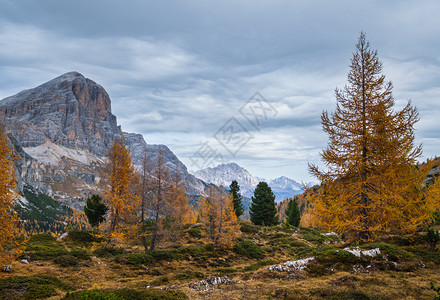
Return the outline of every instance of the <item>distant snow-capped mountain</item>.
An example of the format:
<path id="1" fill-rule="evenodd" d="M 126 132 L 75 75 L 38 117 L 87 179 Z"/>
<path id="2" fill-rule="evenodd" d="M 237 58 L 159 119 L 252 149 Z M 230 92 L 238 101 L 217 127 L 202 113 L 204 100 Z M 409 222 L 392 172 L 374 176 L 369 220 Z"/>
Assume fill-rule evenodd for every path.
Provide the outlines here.
<path id="1" fill-rule="evenodd" d="M 260 181 L 264 181 L 268 183 L 276 197 L 276 202 L 280 202 L 285 199 L 302 193 L 303 192 L 301 184 L 285 176 L 270 180 L 262 178 L 255 177 L 248 172 L 247 170 L 235 163 L 230 163 L 226 164 L 221 164 L 213 168 L 208 168 L 192 172 L 194 176 L 204 181 L 218 185 L 228 187 L 233 180 L 236 180 L 240 186 L 240 190 L 242 195 L 249 198 L 253 195 L 255 188 Z"/>

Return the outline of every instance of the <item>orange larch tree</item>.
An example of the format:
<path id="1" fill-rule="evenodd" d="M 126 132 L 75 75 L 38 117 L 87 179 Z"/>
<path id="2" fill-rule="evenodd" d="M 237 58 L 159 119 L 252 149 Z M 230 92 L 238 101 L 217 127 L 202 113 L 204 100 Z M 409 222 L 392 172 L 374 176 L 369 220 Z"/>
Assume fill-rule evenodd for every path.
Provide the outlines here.
<path id="1" fill-rule="evenodd" d="M 348 85 L 342 90 L 336 89 L 337 110 L 329 115 L 326 111 L 322 115 L 322 127 L 329 137 L 328 147 L 320 154 L 327 167 L 326 171 L 320 170 L 312 164 L 309 171 L 321 181 L 321 187 L 313 199 L 313 213 L 316 224 L 325 229 L 341 232 L 351 236 L 352 240 L 361 241 L 371 240 L 384 233 L 403 233 L 414 232 L 430 213 L 431 204 L 423 200 L 421 193 L 423 174 L 415 169 L 416 159 L 421 153 L 421 146 L 415 147 L 413 125 L 419 120 L 417 109 L 409 103 L 400 111 L 392 110 L 395 103 L 392 94 L 392 83 L 386 81 L 382 71 L 382 65 L 377 56 L 377 51 L 371 50 L 364 33 L 361 33 L 351 64 L 348 76 Z"/>
<path id="2" fill-rule="evenodd" d="M 109 186 L 104 199 L 105 204 L 108 206 L 108 224 L 105 225 L 108 239 L 112 241 L 124 242 L 130 239 L 130 235 L 134 233 L 137 227 L 136 212 L 136 208 L 139 201 L 138 196 L 134 189 L 134 187 L 139 180 L 131 161 L 130 153 L 125 144 L 125 142 L 122 138 L 114 141 L 113 146 L 109 149 L 108 156 L 110 165 Z"/>
<path id="3" fill-rule="evenodd" d="M 185 190 L 184 184 L 177 173 L 173 176 L 170 175 L 170 171 L 166 165 L 165 160 L 164 151 L 160 149 L 154 164 L 149 157 L 148 153 L 146 153 L 141 173 L 142 190 L 143 200 L 144 214 L 143 225 L 146 217 L 153 221 L 151 233 L 151 240 L 149 250 L 154 250 L 162 238 L 166 236 L 170 238 L 170 241 L 175 241 L 180 235 L 183 224 L 190 223 L 194 221 L 193 213 L 188 201 Z M 146 236 L 145 225 L 142 231 L 144 236 Z M 144 245 L 146 251 L 147 247 L 146 237 Z"/>
<path id="4" fill-rule="evenodd" d="M 23 249 L 24 245 L 16 242 L 15 238 L 19 231 L 19 219 L 14 210 L 14 207 L 17 197 L 14 162 L 15 157 L 13 149 L 8 142 L 7 138 L 3 133 L 3 129 L 0 123 L 0 268 L 2 269 L 11 264 L 13 260 Z"/>
<path id="5" fill-rule="evenodd" d="M 221 186 L 220 188 L 210 186 L 207 191 L 207 196 L 204 198 L 199 210 L 199 216 L 200 220 L 207 228 L 208 237 L 216 246 L 223 247 L 232 247 L 239 234 L 239 226 L 237 217 L 234 210 L 233 197 L 232 195 L 227 193 Z"/>

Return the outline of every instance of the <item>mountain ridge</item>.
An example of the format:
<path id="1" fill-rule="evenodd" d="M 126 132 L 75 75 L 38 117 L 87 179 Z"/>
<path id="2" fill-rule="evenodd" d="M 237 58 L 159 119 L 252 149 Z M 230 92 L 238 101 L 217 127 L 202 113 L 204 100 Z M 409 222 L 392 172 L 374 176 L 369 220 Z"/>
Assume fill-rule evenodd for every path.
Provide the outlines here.
<path id="1" fill-rule="evenodd" d="M 105 186 L 100 175 L 104 167 L 106 155 L 114 140 L 124 136 L 134 164 L 139 166 L 142 161 L 143 153 L 148 150 L 153 162 L 161 149 L 164 153 L 165 160 L 172 176 L 178 173 L 185 182 L 188 194 L 195 195 L 202 194 L 207 184 L 189 174 L 186 167 L 166 145 L 148 145 L 141 134 L 123 132 L 111 110 L 111 99 L 103 87 L 92 80 L 85 77 L 77 71 L 64 74 L 34 88 L 25 90 L 0 100 L 0 115 L 2 123 L 6 125 L 9 139 L 21 157 L 16 163 L 19 190 L 28 185 L 46 194 L 77 208 L 82 208 L 85 199 L 93 193 L 103 193 Z"/>
<path id="2" fill-rule="evenodd" d="M 206 182 L 227 187 L 235 179 L 239 184 L 242 195 L 249 198 L 252 196 L 255 188 L 260 181 L 266 181 L 276 196 L 276 202 L 280 202 L 285 199 L 302 193 L 303 189 L 302 185 L 294 180 L 284 176 L 269 180 L 263 178 L 255 177 L 248 171 L 239 165 L 233 162 L 229 163 L 221 164 L 215 167 L 210 167 L 196 171 L 192 171 L 192 174 L 198 178 Z"/>

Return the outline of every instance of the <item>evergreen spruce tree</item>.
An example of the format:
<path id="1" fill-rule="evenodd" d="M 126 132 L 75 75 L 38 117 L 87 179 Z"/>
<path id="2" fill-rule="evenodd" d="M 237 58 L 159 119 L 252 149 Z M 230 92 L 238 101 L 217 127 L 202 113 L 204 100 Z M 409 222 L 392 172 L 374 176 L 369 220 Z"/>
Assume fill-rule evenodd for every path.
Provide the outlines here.
<path id="1" fill-rule="evenodd" d="M 250 217 L 252 222 L 257 225 L 275 225 L 278 223 L 277 210 L 275 203 L 275 197 L 271 189 L 266 182 L 260 182 L 257 186 L 254 192 L 254 196 L 252 198 L 252 202 L 250 210 Z"/>
<path id="2" fill-rule="evenodd" d="M 92 195 L 92 197 L 88 198 L 86 204 L 85 208 L 84 206 L 84 211 L 88 219 L 89 223 L 92 227 L 97 227 L 100 223 L 105 221 L 105 214 L 107 213 L 108 209 L 108 208 L 105 204 L 101 202 L 102 198 L 98 195 Z"/>
<path id="3" fill-rule="evenodd" d="M 301 216 L 299 208 L 297 201 L 296 202 L 297 197 L 294 197 L 288 204 L 288 206 L 285 212 L 285 213 L 287 217 L 287 223 L 291 225 L 296 227 L 299 226 Z"/>
<path id="4" fill-rule="evenodd" d="M 230 185 L 230 195 L 231 193 L 233 197 L 234 211 L 238 219 L 242 215 L 244 211 L 242 204 L 242 196 L 240 193 L 240 187 L 235 179 Z"/>

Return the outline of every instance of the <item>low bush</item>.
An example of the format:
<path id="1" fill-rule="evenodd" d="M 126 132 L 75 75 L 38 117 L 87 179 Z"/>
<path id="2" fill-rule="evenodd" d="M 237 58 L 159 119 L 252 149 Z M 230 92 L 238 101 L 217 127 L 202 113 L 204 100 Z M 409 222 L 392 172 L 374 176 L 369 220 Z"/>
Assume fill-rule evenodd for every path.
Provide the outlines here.
<path id="1" fill-rule="evenodd" d="M 63 255 L 53 259 L 54 262 L 62 267 L 78 266 L 79 264 L 79 260 L 75 256 L 69 255 Z"/>
<path id="2" fill-rule="evenodd" d="M 252 264 L 244 268 L 243 270 L 247 272 L 250 271 L 255 271 L 264 266 L 272 265 L 275 264 L 275 261 L 271 260 L 263 260 L 265 261 L 260 261 L 254 264 Z"/>
<path id="3" fill-rule="evenodd" d="M 200 238 L 202 237 L 202 228 L 200 227 L 193 227 L 191 228 L 187 231 L 188 233 L 191 237 Z"/>
<path id="4" fill-rule="evenodd" d="M 240 222 L 240 228 L 241 232 L 246 233 L 257 233 L 259 232 L 261 227 L 257 225 L 253 224 L 249 222 Z"/>
<path id="5" fill-rule="evenodd" d="M 197 271 L 188 270 L 184 270 L 186 271 L 184 273 L 176 274 L 173 278 L 177 280 L 183 280 L 198 279 L 202 279 L 206 276 L 202 273 Z"/>
<path id="6" fill-rule="evenodd" d="M 386 243 L 372 243 L 364 245 L 363 244 L 362 248 L 369 249 L 379 248 L 382 251 L 391 256 L 394 256 L 399 259 L 407 259 L 412 257 L 414 256 L 410 253 L 399 247 L 398 246 Z"/>
<path id="7" fill-rule="evenodd" d="M 139 265 L 143 264 L 146 265 L 153 263 L 155 260 L 151 255 L 147 253 L 142 252 L 140 253 L 131 253 L 127 255 L 127 262 L 130 264 L 135 265 Z"/>
<path id="8" fill-rule="evenodd" d="M 261 259 L 265 256 L 261 248 L 253 242 L 249 240 L 243 240 L 238 242 L 237 242 L 234 247 L 234 251 L 239 254 L 248 258 L 256 258 Z"/>
<path id="9" fill-rule="evenodd" d="M 156 279 L 149 284 L 152 286 L 161 286 L 169 283 L 170 280 L 169 279 L 167 276 L 163 276 L 161 277 L 157 279 Z"/>
<path id="10" fill-rule="evenodd" d="M 125 253 L 125 250 L 122 248 L 109 246 L 107 247 L 101 247 L 92 252 L 94 253 L 93 254 L 100 257 L 108 257 L 121 255 Z"/>
<path id="11" fill-rule="evenodd" d="M 325 265 L 331 265 L 337 263 L 348 264 L 350 265 L 358 263 L 362 261 L 362 259 L 348 252 L 347 251 L 334 249 L 333 248 L 322 252 L 318 252 L 316 255 L 317 257 L 317 261 Z"/>
<path id="12" fill-rule="evenodd" d="M 220 275 L 220 276 L 225 275 L 232 274 L 238 272 L 238 270 L 231 268 L 215 268 L 217 269 L 213 270 L 214 273 Z"/>
<path id="13" fill-rule="evenodd" d="M 94 231 L 84 230 L 72 230 L 68 232 L 67 240 L 76 243 L 84 245 L 87 245 L 94 242 L 98 243 L 103 241 L 103 238 L 98 235 L 98 232 Z"/>
<path id="14" fill-rule="evenodd" d="M 66 291 L 73 288 L 68 285 L 62 282 L 58 279 L 54 277 L 46 276 L 16 276 L 0 279 L 0 299 L 41 299 L 46 298 L 57 295 L 57 289 L 65 290 Z"/>
<path id="15" fill-rule="evenodd" d="M 126 289 L 106 290 L 83 290 L 85 291 L 70 293 L 72 292 L 67 293 L 63 299 L 70 300 L 166 300 L 164 299 L 176 300 L 189 299 L 183 292 L 179 291 L 169 291 L 156 289 L 138 290 L 131 289 L 125 288 Z"/>
<path id="16" fill-rule="evenodd" d="M 48 260 L 64 255 L 68 255 L 69 253 L 61 243 L 54 237 L 49 234 L 37 234 L 31 236 L 28 242 L 25 250 L 25 254 L 29 256 L 33 260 Z"/>

